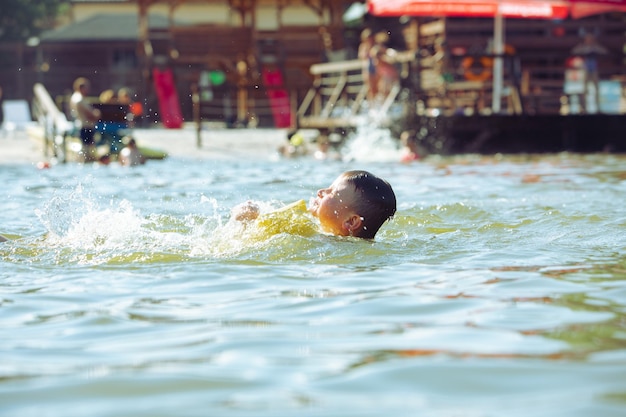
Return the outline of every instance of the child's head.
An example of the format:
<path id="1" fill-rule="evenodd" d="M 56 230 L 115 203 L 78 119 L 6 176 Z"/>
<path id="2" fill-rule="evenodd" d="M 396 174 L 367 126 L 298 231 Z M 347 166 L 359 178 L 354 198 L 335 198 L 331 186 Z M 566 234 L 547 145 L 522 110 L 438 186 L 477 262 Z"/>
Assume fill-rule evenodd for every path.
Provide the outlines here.
<path id="1" fill-rule="evenodd" d="M 396 198 L 391 186 L 388 182 L 366 171 L 349 171 L 340 175 L 328 188 L 319 190 L 310 210 L 313 215 L 319 218 L 322 228 L 327 232 L 342 236 L 353 236 L 361 238 L 372 239 L 384 222 L 393 217 L 396 210 Z"/>
<path id="2" fill-rule="evenodd" d="M 101 93 L 99 97 L 99 101 L 102 103 L 112 103 L 115 95 L 114 91 L 110 89 L 107 89 Z"/>
<path id="3" fill-rule="evenodd" d="M 117 97 L 118 101 L 122 104 L 130 104 L 132 100 L 131 97 L 130 91 L 126 88 L 123 87 L 119 89 L 117 93 Z"/>
<path id="4" fill-rule="evenodd" d="M 418 141 L 415 133 L 416 132 L 408 130 L 410 131 L 403 131 L 400 136 L 400 140 L 403 147 L 407 148 L 416 153 L 417 153 L 418 149 Z"/>
<path id="5" fill-rule="evenodd" d="M 366 28 L 361 32 L 360 38 L 362 42 L 371 41 L 373 41 L 373 36 L 374 36 L 371 30 L 372 29 Z"/>
<path id="6" fill-rule="evenodd" d="M 74 81 L 73 86 L 74 91 L 79 92 L 85 93 L 89 91 L 90 83 L 87 79 L 83 77 L 79 77 Z"/>

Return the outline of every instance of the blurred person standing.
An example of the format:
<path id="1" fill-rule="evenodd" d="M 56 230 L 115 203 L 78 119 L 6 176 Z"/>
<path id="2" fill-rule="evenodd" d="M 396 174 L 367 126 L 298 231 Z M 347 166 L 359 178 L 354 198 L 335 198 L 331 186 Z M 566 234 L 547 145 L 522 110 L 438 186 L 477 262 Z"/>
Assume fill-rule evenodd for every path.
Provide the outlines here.
<path id="1" fill-rule="evenodd" d="M 100 119 L 101 115 L 100 111 L 96 109 L 88 102 L 86 97 L 90 88 L 90 83 L 86 78 L 80 77 L 75 80 L 73 86 L 74 91 L 70 99 L 70 110 L 75 123 L 76 128 L 79 129 L 79 136 L 83 145 L 83 156 L 86 161 L 93 160 L 95 149 L 95 143 L 94 138 L 96 122 Z"/>
<path id="2" fill-rule="evenodd" d="M 590 109 L 586 102 L 589 92 L 589 84 L 593 84 L 593 103 L 597 112 L 599 109 L 600 98 L 599 89 L 599 73 L 598 56 L 607 54 L 609 52 L 605 47 L 598 43 L 593 33 L 587 33 L 584 37 L 583 41 L 574 47 L 571 51 L 573 55 L 581 57 L 583 61 L 584 71 L 584 94 L 580 101 L 581 108 L 585 113 L 589 113 Z"/>
<path id="3" fill-rule="evenodd" d="M 375 64 L 374 63 L 374 58 L 371 54 L 372 49 L 374 46 L 374 37 L 371 29 L 367 28 L 361 32 L 361 42 L 358 49 L 358 57 L 363 63 L 362 75 L 364 83 L 367 88 L 367 98 L 371 103 L 377 95 L 377 86 L 378 82 Z"/>
<path id="4" fill-rule="evenodd" d="M 395 86 L 399 83 L 399 74 L 395 66 L 395 59 L 396 51 L 388 47 L 389 36 L 387 32 L 380 32 L 375 35 L 374 40 L 375 44 L 372 48 L 370 54 L 373 60 L 376 69 L 377 85 L 377 94 L 380 100 L 384 102 L 387 97 Z"/>

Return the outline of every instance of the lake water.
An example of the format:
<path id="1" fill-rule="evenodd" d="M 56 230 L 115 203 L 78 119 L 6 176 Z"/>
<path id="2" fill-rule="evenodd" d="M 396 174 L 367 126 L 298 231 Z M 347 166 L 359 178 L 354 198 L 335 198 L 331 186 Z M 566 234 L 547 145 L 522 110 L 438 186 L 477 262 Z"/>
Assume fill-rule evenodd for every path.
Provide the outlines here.
<path id="1" fill-rule="evenodd" d="M 565 155 L 433 158 L 409 165 L 374 157 L 340 161 L 241 159 L 236 161 L 172 158 L 132 169 L 67 164 L 40 171 L 29 165 L 0 166 L 4 204 L 0 216 L 0 232 L 14 239 L 0 245 L 0 416 L 120 417 L 197 416 L 623 416 L 626 412 L 626 157 L 614 155 Z M 398 215 L 381 229 L 374 242 L 335 237 L 278 235 L 264 242 L 249 242 L 227 223 L 230 207 L 249 199 L 276 206 L 311 197 L 347 169 L 366 169 L 390 181 L 398 198 Z"/>

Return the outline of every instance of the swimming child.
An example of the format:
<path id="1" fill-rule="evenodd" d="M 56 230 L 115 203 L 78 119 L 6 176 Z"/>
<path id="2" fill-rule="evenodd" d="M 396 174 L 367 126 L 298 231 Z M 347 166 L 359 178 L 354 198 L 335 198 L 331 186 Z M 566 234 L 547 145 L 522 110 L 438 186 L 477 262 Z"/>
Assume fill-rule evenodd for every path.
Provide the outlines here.
<path id="1" fill-rule="evenodd" d="M 294 130 L 287 133 L 287 143 L 279 147 L 278 150 L 282 156 L 287 157 L 292 157 L 305 155 L 308 152 L 305 140 L 301 134 L 297 131 Z"/>
<path id="2" fill-rule="evenodd" d="M 402 147 L 401 151 L 400 160 L 403 163 L 407 163 L 421 159 L 420 158 L 420 154 L 416 136 L 414 131 L 403 131 L 400 136 L 400 139 Z"/>
<path id="3" fill-rule="evenodd" d="M 132 166 L 141 165 L 145 163 L 145 158 L 139 149 L 134 138 L 124 138 L 125 141 L 127 141 L 127 145 L 120 151 L 118 158 L 120 164 L 124 166 Z"/>
<path id="4" fill-rule="evenodd" d="M 264 229 L 270 234 L 285 232 L 304 235 L 310 235 L 317 232 L 317 226 L 314 222 L 306 220 L 307 211 L 319 220 L 319 225 L 323 232 L 339 236 L 351 236 L 366 239 L 373 239 L 384 222 L 392 218 L 396 210 L 396 198 L 390 183 L 366 171 L 357 170 L 344 172 L 327 188 L 318 190 L 316 198 L 312 200 L 310 207 L 306 208 L 306 204 L 301 200 L 276 211 L 268 213 L 260 213 L 260 207 L 254 203 L 249 201 L 234 208 L 231 213 L 231 219 L 247 223 L 255 222 L 257 226 Z"/>

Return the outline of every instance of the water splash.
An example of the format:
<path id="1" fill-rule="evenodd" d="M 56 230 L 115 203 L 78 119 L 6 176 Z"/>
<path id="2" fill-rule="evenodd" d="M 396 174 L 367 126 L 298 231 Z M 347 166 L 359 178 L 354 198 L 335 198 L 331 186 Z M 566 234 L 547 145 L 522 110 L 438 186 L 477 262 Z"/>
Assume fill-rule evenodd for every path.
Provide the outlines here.
<path id="1" fill-rule="evenodd" d="M 79 184 L 74 190 L 65 195 L 56 195 L 46 202 L 42 209 L 36 209 L 35 212 L 38 218 L 50 233 L 57 236 L 64 236 L 74 224 L 84 216 L 88 212 L 92 210 L 91 200 L 87 198 L 82 184 Z"/>
<path id="2" fill-rule="evenodd" d="M 344 161 L 373 162 L 395 162 L 400 160 L 400 151 L 398 146 L 398 142 L 392 135 L 389 129 L 380 127 L 375 124 L 369 125 L 364 124 L 358 127 L 357 130 L 348 137 L 342 151 Z"/>
<path id="3" fill-rule="evenodd" d="M 103 264 L 121 264 L 139 261 L 143 263 L 170 261 L 175 262 L 191 258 L 225 259 L 251 254 L 270 260 L 283 256 L 291 256 L 305 251 L 312 243 L 302 236 L 280 236 L 268 235 L 260 238 L 260 232 L 255 227 L 230 219 L 224 214 L 225 210 L 216 199 L 200 196 L 201 205 L 208 208 L 201 213 L 186 214 L 182 217 L 161 213 L 143 214 L 127 200 L 111 200 L 104 204 L 89 194 L 80 184 L 70 192 L 55 194 L 36 214 L 48 231 L 43 242 L 35 243 L 41 249 L 42 243 L 50 249 L 47 256 L 56 257 L 56 264 L 68 263 L 88 265 Z M 255 201 L 263 214 L 278 209 L 282 205 L 275 201 Z"/>
<path id="4" fill-rule="evenodd" d="M 178 259 L 189 255 L 189 241 L 207 229 L 211 230 L 221 223 L 216 202 L 208 199 L 202 201 L 210 205 L 212 209 L 208 216 L 188 215 L 180 219 L 167 214 L 152 214 L 144 215 L 127 200 L 111 200 L 104 205 L 88 193 L 82 185 L 78 185 L 73 191 L 56 195 L 49 200 L 36 214 L 48 231 L 45 240 L 46 245 L 56 250 L 57 261 L 62 263 L 71 261 L 84 264 L 115 263 L 151 259 L 165 253 L 173 255 Z"/>

